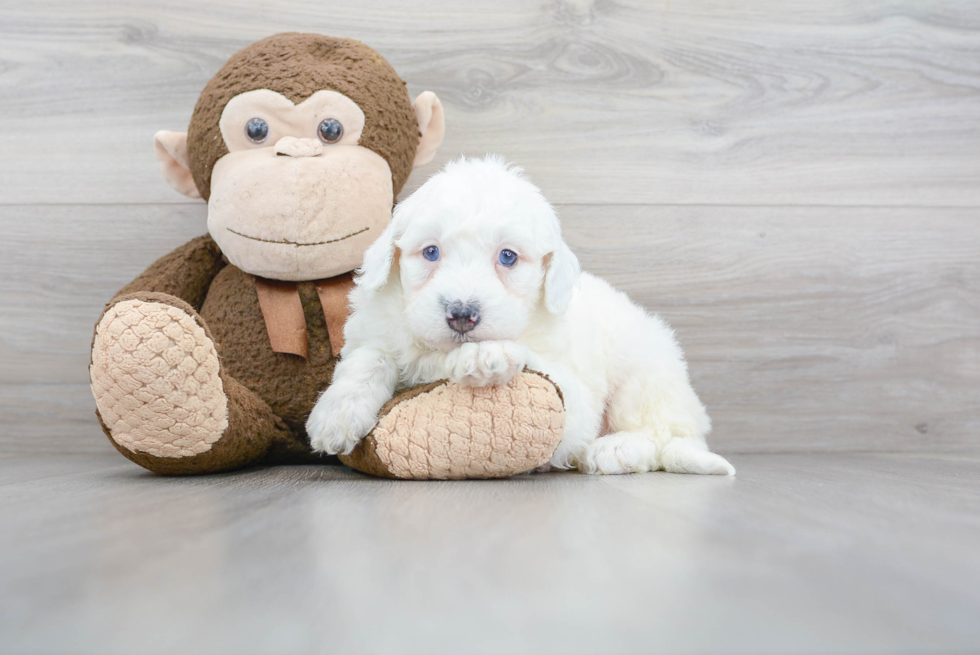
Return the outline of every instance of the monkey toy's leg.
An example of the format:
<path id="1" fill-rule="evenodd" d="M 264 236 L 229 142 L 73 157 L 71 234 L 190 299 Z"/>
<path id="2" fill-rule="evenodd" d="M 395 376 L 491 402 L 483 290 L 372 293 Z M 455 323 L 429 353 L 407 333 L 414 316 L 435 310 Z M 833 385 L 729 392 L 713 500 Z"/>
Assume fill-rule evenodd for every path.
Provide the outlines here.
<path id="1" fill-rule="evenodd" d="M 193 308 L 172 296 L 148 293 L 123 296 L 105 312 L 96 329 L 92 353 L 91 380 L 101 422 L 111 441 L 123 455 L 151 471 L 167 474 L 207 473 L 237 468 L 262 459 L 274 442 L 288 440 L 288 429 L 261 399 L 222 371 L 214 343 L 205 325 Z"/>
<path id="2" fill-rule="evenodd" d="M 261 459 L 276 442 L 288 441 L 288 429 L 261 399 L 222 371 L 211 335 L 192 304 L 200 306 L 212 279 L 222 267 L 220 253 L 209 238 L 201 238 L 160 259 L 116 296 L 100 318 L 94 335 L 90 374 L 100 420 L 109 439 L 124 456 L 152 471 L 167 474 L 207 473 L 239 467 Z"/>

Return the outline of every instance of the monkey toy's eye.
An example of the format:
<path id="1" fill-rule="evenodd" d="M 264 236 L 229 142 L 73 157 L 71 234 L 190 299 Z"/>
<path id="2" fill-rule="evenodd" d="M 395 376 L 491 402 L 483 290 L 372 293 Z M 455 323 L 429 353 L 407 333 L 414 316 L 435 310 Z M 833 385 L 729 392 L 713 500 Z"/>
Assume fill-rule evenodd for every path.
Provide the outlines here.
<path id="1" fill-rule="evenodd" d="M 343 135 L 343 126 L 337 119 L 329 118 L 322 121 L 318 127 L 318 134 L 321 141 L 327 144 L 335 143 L 340 140 Z"/>
<path id="2" fill-rule="evenodd" d="M 269 127 L 267 122 L 264 119 L 256 117 L 251 119 L 247 122 L 245 131 L 248 139 L 257 144 L 263 143 L 267 139 L 269 131 Z"/>
<path id="3" fill-rule="evenodd" d="M 429 246 L 423 250 L 423 256 L 428 260 L 433 262 L 438 260 L 440 256 L 440 252 L 438 247 L 434 246 Z"/>
<path id="4" fill-rule="evenodd" d="M 513 266 L 517 259 L 517 254 L 511 250 L 505 249 L 500 252 L 499 259 L 500 264 L 506 267 L 510 267 Z"/>

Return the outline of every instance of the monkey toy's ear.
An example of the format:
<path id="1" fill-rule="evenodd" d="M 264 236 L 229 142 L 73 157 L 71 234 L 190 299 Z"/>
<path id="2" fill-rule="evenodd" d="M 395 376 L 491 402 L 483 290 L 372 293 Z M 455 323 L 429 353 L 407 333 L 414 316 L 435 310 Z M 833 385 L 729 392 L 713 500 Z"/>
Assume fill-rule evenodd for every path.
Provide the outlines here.
<path id="1" fill-rule="evenodd" d="M 201 198 L 190 171 L 187 143 L 187 134 L 183 133 L 167 131 L 159 131 L 154 136 L 154 143 L 155 153 L 167 182 L 176 190 L 186 196 L 193 198 Z"/>
<path id="2" fill-rule="evenodd" d="M 445 124 L 443 108 L 436 94 L 430 91 L 425 91 L 418 96 L 414 103 L 414 107 L 420 131 L 422 135 L 418 146 L 413 164 L 413 168 L 421 167 L 431 162 L 443 140 L 445 131 Z"/>

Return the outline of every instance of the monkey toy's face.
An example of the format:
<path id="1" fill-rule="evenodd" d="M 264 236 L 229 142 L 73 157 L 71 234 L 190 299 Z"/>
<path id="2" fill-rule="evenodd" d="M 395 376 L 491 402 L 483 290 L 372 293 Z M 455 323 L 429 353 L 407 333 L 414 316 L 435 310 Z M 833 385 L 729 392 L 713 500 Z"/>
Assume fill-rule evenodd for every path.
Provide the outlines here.
<path id="1" fill-rule="evenodd" d="M 230 262 L 244 271 L 265 278 L 290 281 L 315 280 L 343 274 L 360 266 L 364 252 L 390 221 L 393 202 L 412 167 L 429 163 L 444 133 L 442 106 L 432 92 L 425 92 L 412 104 L 400 79 L 381 57 L 359 42 L 312 35 L 279 35 L 258 43 L 235 56 L 205 89 L 187 133 L 158 132 L 155 147 L 167 180 L 180 192 L 208 200 L 208 231 Z M 256 79 L 264 76 L 270 88 L 254 88 Z"/>
<path id="2" fill-rule="evenodd" d="M 229 152 L 216 162 L 212 172 L 208 219 L 209 231 L 231 263 L 253 274 L 268 278 L 288 280 L 327 278 L 358 267 L 363 252 L 389 222 L 393 197 L 391 170 L 385 158 L 358 144 L 365 122 L 364 112 L 352 100 L 334 91 L 320 90 L 297 105 L 278 93 L 264 89 L 238 95 L 225 106 L 219 127 Z"/>

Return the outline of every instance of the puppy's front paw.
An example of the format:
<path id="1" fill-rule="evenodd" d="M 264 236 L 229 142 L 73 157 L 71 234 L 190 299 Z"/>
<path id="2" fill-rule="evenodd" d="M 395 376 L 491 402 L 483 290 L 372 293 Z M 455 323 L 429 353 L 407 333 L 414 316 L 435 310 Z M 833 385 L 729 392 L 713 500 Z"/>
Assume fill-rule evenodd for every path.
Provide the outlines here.
<path id="1" fill-rule="evenodd" d="M 447 355 L 446 361 L 450 380 L 463 385 L 477 387 L 505 385 L 519 372 L 524 368 L 528 356 L 526 348 L 514 342 L 504 341 L 483 341 L 464 344 Z"/>
<path id="2" fill-rule="evenodd" d="M 377 415 L 351 394 L 332 393 L 329 388 L 319 399 L 309 417 L 306 426 L 313 450 L 333 455 L 350 453 L 361 439 L 367 435 L 377 422 Z"/>

